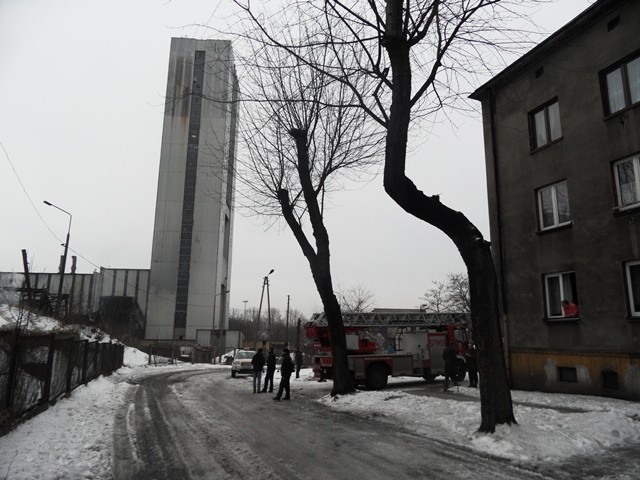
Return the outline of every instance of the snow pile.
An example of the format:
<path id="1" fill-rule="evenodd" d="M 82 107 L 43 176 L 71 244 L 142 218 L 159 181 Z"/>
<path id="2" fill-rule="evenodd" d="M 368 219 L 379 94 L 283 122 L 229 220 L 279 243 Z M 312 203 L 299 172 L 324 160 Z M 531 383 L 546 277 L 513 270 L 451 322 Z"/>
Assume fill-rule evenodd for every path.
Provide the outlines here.
<path id="1" fill-rule="evenodd" d="M 108 343 L 116 340 L 97 328 L 81 325 L 66 325 L 62 324 L 56 319 L 43 315 L 41 315 L 4 304 L 0 304 L 0 329 L 11 329 L 17 326 L 19 321 L 21 328 L 32 333 L 43 333 L 47 334 L 52 333 L 77 335 L 83 340 L 96 341 L 102 343 Z"/>
<path id="2" fill-rule="evenodd" d="M 399 391 L 363 392 L 334 398 L 326 396 L 318 400 L 332 409 L 378 419 L 404 427 L 417 433 L 449 442 L 465 444 L 479 451 L 509 459 L 526 462 L 563 460 L 574 455 L 603 453 L 606 449 L 627 443 L 640 443 L 640 419 L 637 403 L 619 400 L 573 395 L 515 391 L 513 395 L 514 402 L 522 402 L 528 405 L 514 405 L 514 414 L 518 424 L 511 426 L 502 425 L 497 427 L 495 434 L 487 435 L 477 433 L 481 418 L 479 401 L 457 401 L 453 392 L 451 399 L 414 395 Z M 461 387 L 460 392 L 470 396 L 480 396 L 476 389 Z"/>

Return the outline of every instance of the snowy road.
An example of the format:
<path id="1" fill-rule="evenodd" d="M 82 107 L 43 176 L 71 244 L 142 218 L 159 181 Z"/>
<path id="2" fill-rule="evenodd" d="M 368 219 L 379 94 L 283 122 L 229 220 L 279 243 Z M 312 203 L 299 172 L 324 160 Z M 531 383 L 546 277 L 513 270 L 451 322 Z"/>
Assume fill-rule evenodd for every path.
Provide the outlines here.
<path id="1" fill-rule="evenodd" d="M 270 394 L 252 394 L 248 378 L 231 379 L 225 370 L 173 372 L 140 379 L 116 417 L 114 429 L 114 474 L 117 479 L 137 478 L 158 479 L 343 479 L 466 478 L 481 479 L 548 478 L 514 467 L 510 462 L 476 454 L 462 447 L 394 428 L 387 423 L 329 410 L 314 399 L 294 391 L 292 402 L 274 402 Z"/>

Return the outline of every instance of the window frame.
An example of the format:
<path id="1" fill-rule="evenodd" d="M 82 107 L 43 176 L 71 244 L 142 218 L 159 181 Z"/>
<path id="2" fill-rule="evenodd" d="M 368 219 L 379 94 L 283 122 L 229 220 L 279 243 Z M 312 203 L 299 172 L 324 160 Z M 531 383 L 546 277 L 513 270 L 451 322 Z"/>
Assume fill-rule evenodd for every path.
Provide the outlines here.
<path id="1" fill-rule="evenodd" d="M 575 271 L 573 270 L 563 271 L 543 274 L 544 304 L 545 319 L 550 320 L 556 320 L 574 321 L 580 319 L 580 314 L 576 317 L 566 317 L 560 303 L 564 298 L 579 305 L 578 300 Z M 553 315 L 550 307 L 549 280 L 552 278 L 559 278 L 559 293 L 558 297 L 557 308 L 561 314 Z M 568 281 L 572 291 L 570 292 L 564 292 L 563 275 L 569 275 Z"/>
<path id="2" fill-rule="evenodd" d="M 555 97 L 532 110 L 528 113 L 530 144 L 530 149 L 532 152 L 546 147 L 563 139 L 562 126 L 560 115 L 559 98 Z M 559 134 L 557 138 L 552 139 L 552 132 L 549 111 L 553 105 L 557 105 L 558 111 L 558 124 Z M 538 144 L 538 130 L 536 126 L 536 117 L 539 113 L 543 113 L 546 141 L 542 144 Z"/>
<path id="3" fill-rule="evenodd" d="M 634 103 L 631 97 L 631 84 L 629 74 L 628 65 L 635 61 L 640 61 L 640 51 L 636 51 L 607 68 L 600 73 L 601 90 L 604 113 L 605 117 L 613 116 L 633 107 L 640 105 L 640 94 Z M 612 111 L 609 87 L 609 83 L 607 79 L 608 75 L 620 69 L 622 85 L 622 92 L 624 105 L 619 109 Z"/>
<path id="4" fill-rule="evenodd" d="M 636 311 L 633 292 L 633 284 L 631 274 L 630 267 L 635 266 L 640 266 L 640 260 L 632 260 L 624 263 L 624 270 L 625 286 L 629 316 L 633 318 L 640 318 L 640 307 Z M 640 305 L 640 290 L 639 288 L 638 296 L 639 296 L 637 304 Z"/>
<path id="5" fill-rule="evenodd" d="M 615 195 L 615 210 L 620 211 L 624 211 L 640 207 L 640 154 L 635 154 L 612 162 L 612 172 Z M 618 165 L 622 164 L 628 162 L 633 162 L 633 167 L 635 191 L 635 200 L 631 203 L 623 204 L 622 192 L 619 175 Z"/>
<path id="6" fill-rule="evenodd" d="M 544 232 L 572 225 L 571 212 L 569 201 L 569 197 L 567 180 L 563 178 L 563 180 L 541 187 L 535 190 L 537 213 L 538 231 Z M 553 214 L 554 220 L 552 225 L 544 226 L 542 199 L 542 192 L 551 189 Z M 557 187 L 564 184 L 567 192 L 567 201 L 569 220 L 562 222 L 560 220 L 560 211 L 558 205 Z"/>

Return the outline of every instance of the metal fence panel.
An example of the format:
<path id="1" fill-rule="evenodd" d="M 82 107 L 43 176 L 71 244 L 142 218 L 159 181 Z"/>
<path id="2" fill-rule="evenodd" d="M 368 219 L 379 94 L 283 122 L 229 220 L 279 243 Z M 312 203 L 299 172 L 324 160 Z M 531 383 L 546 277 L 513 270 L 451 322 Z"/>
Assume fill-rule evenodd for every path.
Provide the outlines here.
<path id="1" fill-rule="evenodd" d="M 120 344 L 90 342 L 69 336 L 43 335 L 23 335 L 20 330 L 0 331 L 0 434 L 13 421 L 41 404 L 45 404 L 72 390 L 76 387 L 101 375 L 108 375 L 123 365 L 124 346 Z"/>
<path id="2" fill-rule="evenodd" d="M 20 336 L 19 341 L 18 361 L 16 368 L 12 399 L 12 409 L 18 416 L 23 414 L 38 404 L 42 398 L 48 371 L 47 367 L 51 337 L 49 336 Z"/>

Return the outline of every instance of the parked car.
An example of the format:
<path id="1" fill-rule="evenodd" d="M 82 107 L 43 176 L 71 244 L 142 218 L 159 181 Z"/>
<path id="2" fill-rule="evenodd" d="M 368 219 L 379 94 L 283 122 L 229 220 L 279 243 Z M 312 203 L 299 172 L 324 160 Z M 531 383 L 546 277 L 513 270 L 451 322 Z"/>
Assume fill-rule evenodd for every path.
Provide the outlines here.
<path id="1" fill-rule="evenodd" d="M 255 355 L 256 351 L 246 350 L 237 351 L 232 363 L 231 375 L 234 379 L 237 374 L 252 374 L 253 370 L 252 369 L 251 358 Z"/>

